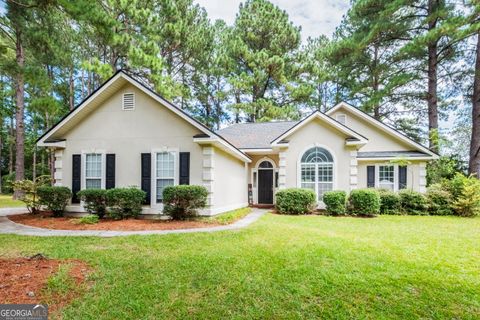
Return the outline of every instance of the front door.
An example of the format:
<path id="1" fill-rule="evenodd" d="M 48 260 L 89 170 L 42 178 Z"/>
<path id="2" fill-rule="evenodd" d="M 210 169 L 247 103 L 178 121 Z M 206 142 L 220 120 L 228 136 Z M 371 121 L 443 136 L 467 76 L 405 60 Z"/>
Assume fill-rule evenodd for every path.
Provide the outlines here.
<path id="1" fill-rule="evenodd" d="M 273 169 L 263 169 L 258 171 L 258 204 L 273 204 Z"/>

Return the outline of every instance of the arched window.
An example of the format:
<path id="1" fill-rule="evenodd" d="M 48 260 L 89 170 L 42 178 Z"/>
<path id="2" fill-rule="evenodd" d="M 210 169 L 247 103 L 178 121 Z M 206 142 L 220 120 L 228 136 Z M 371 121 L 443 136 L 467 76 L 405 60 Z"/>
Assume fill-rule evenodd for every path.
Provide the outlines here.
<path id="1" fill-rule="evenodd" d="M 313 147 L 304 153 L 301 159 L 301 187 L 311 189 L 315 191 L 320 202 L 322 200 L 324 192 L 329 191 L 333 189 L 333 164 L 334 164 L 332 155 L 326 149 L 319 147 Z"/>
<path id="2" fill-rule="evenodd" d="M 264 161 L 260 163 L 259 168 L 262 169 L 269 169 L 273 168 L 273 165 L 268 161 Z"/>

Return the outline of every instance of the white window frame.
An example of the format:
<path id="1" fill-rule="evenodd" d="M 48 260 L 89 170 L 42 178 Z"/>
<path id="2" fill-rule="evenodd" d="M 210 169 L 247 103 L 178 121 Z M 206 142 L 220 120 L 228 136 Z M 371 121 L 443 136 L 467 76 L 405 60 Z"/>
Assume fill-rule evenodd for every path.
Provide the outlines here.
<path id="1" fill-rule="evenodd" d="M 136 97 L 134 92 L 124 92 L 122 95 L 122 110 L 125 111 L 131 111 L 135 110 L 136 104 Z M 130 93 L 133 97 L 133 108 L 129 109 L 126 109 L 125 106 L 125 95 L 130 95 Z"/>
<path id="2" fill-rule="evenodd" d="M 297 165 L 297 187 L 302 189 L 302 182 L 301 171 L 303 162 L 301 161 L 304 154 L 310 149 L 315 147 L 322 148 L 328 151 L 332 157 L 333 162 L 324 162 L 324 164 L 332 164 L 332 190 L 337 190 L 337 159 L 335 154 L 332 149 L 325 145 L 318 143 L 314 143 L 316 144 L 310 145 L 301 151 L 298 156 Z M 318 200 L 318 183 L 317 179 L 318 171 L 318 163 L 307 163 L 311 165 L 314 164 L 315 166 L 315 192 L 317 196 L 317 202 L 322 203 L 324 201 Z"/>
<path id="3" fill-rule="evenodd" d="M 81 190 L 87 189 L 86 188 L 86 160 L 87 154 L 100 154 L 101 156 L 101 178 L 100 176 L 101 182 L 101 189 L 105 189 L 106 175 L 106 151 L 104 150 L 99 150 L 93 149 L 91 150 L 82 150 L 81 159 Z"/>
<path id="4" fill-rule="evenodd" d="M 376 170 L 375 179 L 375 187 L 376 189 L 380 189 L 380 167 L 385 166 L 391 166 L 394 168 L 393 185 L 393 190 L 391 190 L 395 192 L 399 191 L 398 185 L 399 185 L 398 181 L 399 177 L 399 165 L 390 163 L 381 163 L 375 165 L 375 172 Z"/>
<path id="5" fill-rule="evenodd" d="M 179 185 L 179 166 L 178 162 L 179 150 L 178 148 L 164 147 L 162 148 L 151 149 L 151 196 L 150 203 L 152 208 L 157 208 L 163 210 L 163 203 L 157 203 L 156 194 L 157 196 L 157 174 L 156 176 L 157 168 L 157 163 L 156 159 L 158 153 L 169 152 L 173 153 L 174 160 L 174 178 L 173 176 L 174 184 L 172 185 Z"/>

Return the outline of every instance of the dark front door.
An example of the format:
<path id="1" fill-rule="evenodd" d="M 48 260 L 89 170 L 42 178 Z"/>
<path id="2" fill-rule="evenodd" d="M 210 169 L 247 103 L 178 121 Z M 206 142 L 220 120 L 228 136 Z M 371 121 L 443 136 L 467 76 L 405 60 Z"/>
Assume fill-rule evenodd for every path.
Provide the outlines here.
<path id="1" fill-rule="evenodd" d="M 270 169 L 264 170 L 266 169 L 262 170 L 258 170 L 258 203 L 261 204 L 273 204 L 273 170 L 268 170 Z"/>

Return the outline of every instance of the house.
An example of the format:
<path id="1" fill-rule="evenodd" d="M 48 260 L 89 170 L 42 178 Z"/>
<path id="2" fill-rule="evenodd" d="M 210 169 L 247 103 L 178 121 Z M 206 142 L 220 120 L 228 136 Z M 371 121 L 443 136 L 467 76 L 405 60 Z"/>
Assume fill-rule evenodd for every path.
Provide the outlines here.
<path id="1" fill-rule="evenodd" d="M 292 187 L 310 188 L 316 192 L 320 203 L 324 191 L 338 189 L 348 191 L 358 188 L 375 187 L 395 190 L 406 188 L 424 192 L 426 184 L 426 162 L 438 157 L 428 149 L 381 122 L 345 103 L 341 103 L 325 113 L 315 112 L 300 121 L 236 124 L 215 132 L 206 127 L 123 71 L 119 71 L 38 139 L 37 145 L 55 149 L 55 184 L 70 187 L 74 194 L 83 188 L 105 188 L 138 186 L 148 194 L 143 213 L 160 213 L 162 209 L 162 191 L 165 186 L 181 184 L 203 185 L 209 190 L 208 207 L 203 213 L 211 215 L 253 204 L 274 204 L 276 190 Z M 66 210 L 83 211 L 79 201 L 75 195 Z"/>

